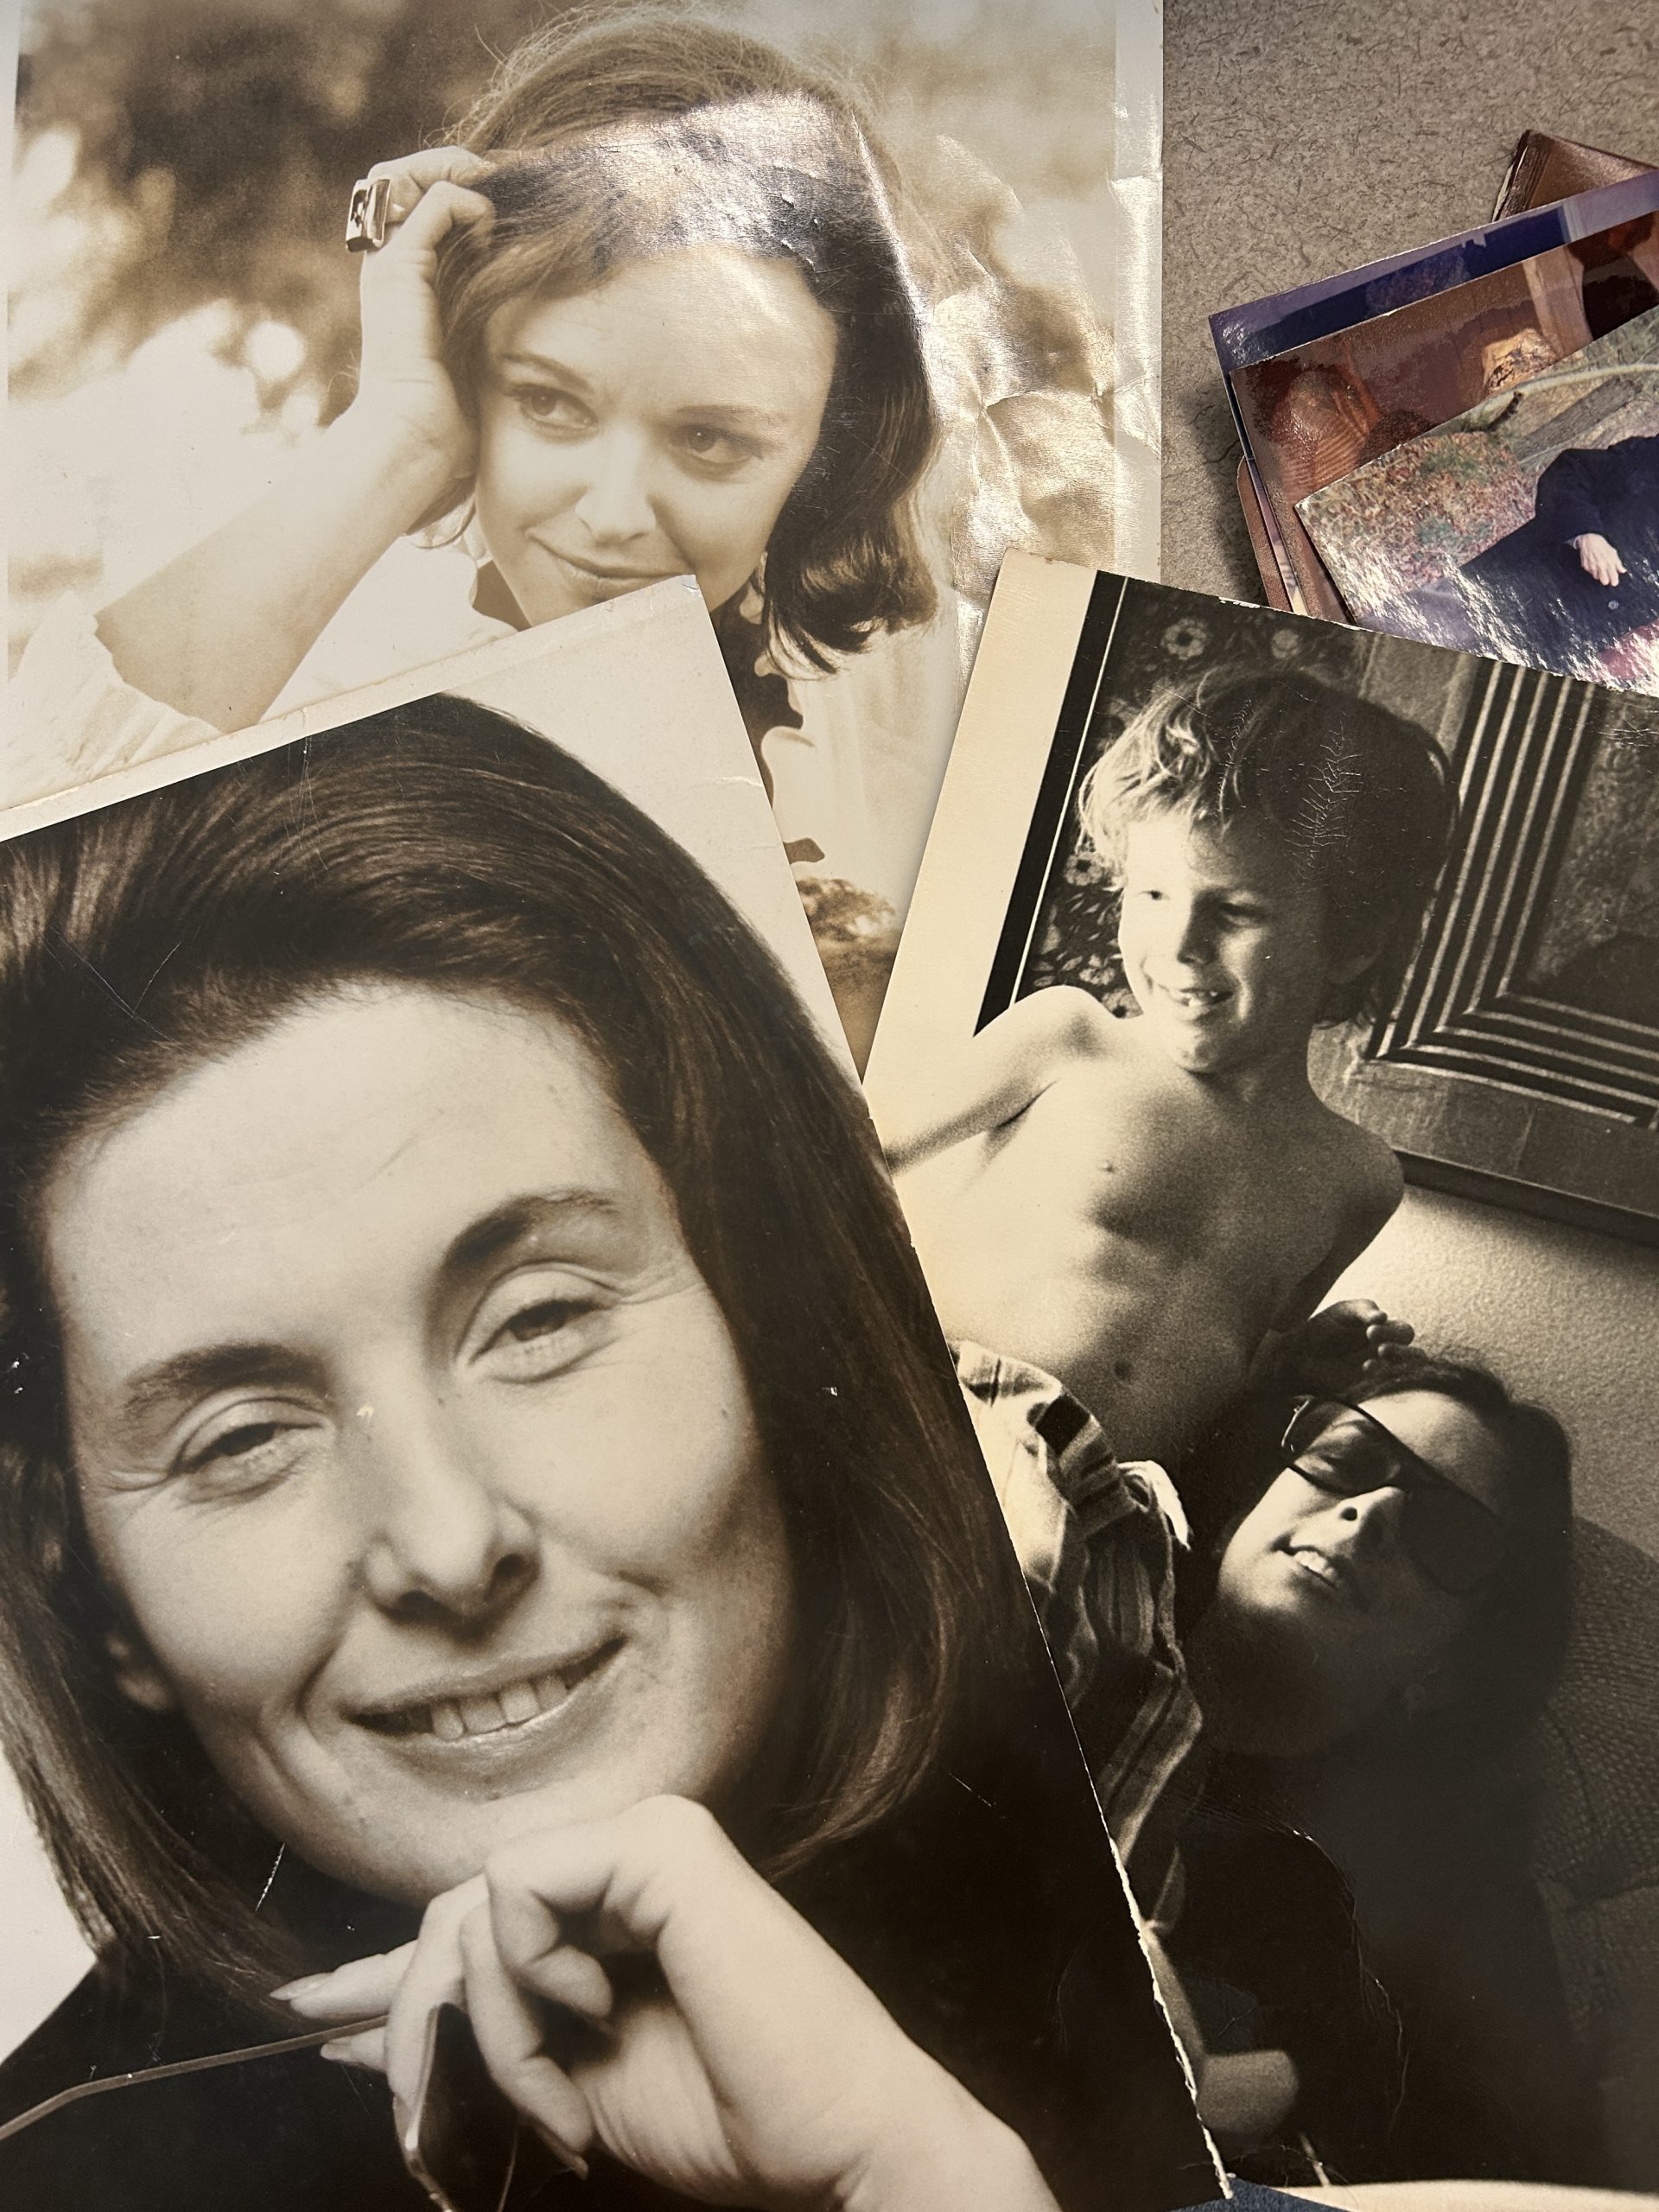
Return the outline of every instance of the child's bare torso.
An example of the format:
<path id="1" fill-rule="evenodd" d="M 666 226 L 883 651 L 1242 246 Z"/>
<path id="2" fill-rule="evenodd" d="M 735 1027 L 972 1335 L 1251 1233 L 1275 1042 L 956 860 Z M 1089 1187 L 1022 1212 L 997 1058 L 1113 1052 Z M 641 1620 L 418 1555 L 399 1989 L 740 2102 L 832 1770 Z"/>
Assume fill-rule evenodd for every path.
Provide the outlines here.
<path id="1" fill-rule="evenodd" d="M 1121 1455 L 1175 1459 L 1204 1425 L 1241 1393 L 1255 1351 L 1270 1329 L 1303 1318 L 1296 1296 L 1336 1251 L 1374 1225 L 1386 1148 L 1306 1094 L 1305 1100 L 1245 1105 L 1142 1048 L 1129 1021 L 1116 1048 L 1071 1062 L 1010 1122 L 958 1142 L 899 1176 L 899 1194 L 946 1333 L 1033 1363 L 1058 1376 L 1095 1414 Z"/>

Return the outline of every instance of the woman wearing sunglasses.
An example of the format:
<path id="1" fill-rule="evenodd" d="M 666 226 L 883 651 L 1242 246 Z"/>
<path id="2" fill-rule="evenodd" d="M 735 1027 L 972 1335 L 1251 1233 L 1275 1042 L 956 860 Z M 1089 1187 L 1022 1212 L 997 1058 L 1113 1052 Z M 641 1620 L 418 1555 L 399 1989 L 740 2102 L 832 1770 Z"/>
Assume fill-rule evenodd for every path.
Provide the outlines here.
<path id="1" fill-rule="evenodd" d="M 1286 2140 L 1301 2139 L 1343 2181 L 1455 2176 L 1594 2181 L 1597 2158 L 1541 1904 L 1528 1869 L 1527 1735 L 1558 1670 L 1568 1628 L 1571 1507 L 1568 1445 L 1557 1422 L 1477 1366 L 1399 1347 L 1348 1396 L 1255 1408 L 1217 1454 L 1249 1499 L 1223 1531 L 1185 1640 L 1208 1746 L 1200 1798 L 1182 1831 L 1189 1903 L 1172 1945 L 1192 1992 L 1226 1990 L 1258 2043 L 1289 2050 L 1300 2085 Z"/>

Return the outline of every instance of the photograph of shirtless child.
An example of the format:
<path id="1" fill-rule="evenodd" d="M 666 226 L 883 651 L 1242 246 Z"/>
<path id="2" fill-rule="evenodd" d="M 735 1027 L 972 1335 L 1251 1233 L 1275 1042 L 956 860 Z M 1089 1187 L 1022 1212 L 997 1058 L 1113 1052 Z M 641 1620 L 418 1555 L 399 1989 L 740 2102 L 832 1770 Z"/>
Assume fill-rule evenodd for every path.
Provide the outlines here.
<path id="1" fill-rule="evenodd" d="M 1319 1102 L 1307 1079 L 1313 1028 L 1383 1010 L 1415 936 L 1444 849 L 1450 810 L 1445 760 L 1427 734 L 1395 714 L 1295 673 L 1235 677 L 1214 672 L 1158 691 L 1088 770 L 1077 800 L 1083 838 L 1107 867 L 1121 900 L 1116 943 L 1135 1011 L 1121 1016 L 1073 984 L 1034 990 L 943 1058 L 883 1129 L 888 1157 L 947 1336 L 993 1347 L 1053 1374 L 1090 1409 L 1121 1455 L 1176 1465 L 1195 1433 L 1233 1403 L 1288 1332 L 1301 1332 L 1343 1270 L 1363 1250 L 1400 1203 L 1402 1173 L 1389 1147 Z M 1356 1303 L 1326 1316 L 1317 1348 L 1351 1371 L 1402 1332 Z"/>
<path id="2" fill-rule="evenodd" d="M 1435 2203 L 1493 2182 L 1659 2189 L 1659 1497 L 1651 1478 L 1659 1322 L 1659 1145 L 1649 1090 L 1655 723 L 1649 701 L 1399 639 L 1014 556 L 1001 570 L 865 1086 L 1103 1807 L 1135 1891 L 1204 2116 L 1235 2173 L 1287 2186 L 1419 2183 Z"/>

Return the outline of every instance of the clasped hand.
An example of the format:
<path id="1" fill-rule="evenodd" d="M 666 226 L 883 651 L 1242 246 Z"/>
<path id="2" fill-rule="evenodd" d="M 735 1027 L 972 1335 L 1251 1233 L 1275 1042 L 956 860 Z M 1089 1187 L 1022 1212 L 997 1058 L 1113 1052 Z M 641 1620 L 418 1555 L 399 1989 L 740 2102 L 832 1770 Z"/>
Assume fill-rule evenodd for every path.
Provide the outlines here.
<path id="1" fill-rule="evenodd" d="M 1618 584 L 1626 573 L 1626 566 L 1618 552 L 1610 541 L 1599 533 L 1583 533 L 1573 541 L 1581 568 L 1592 580 L 1609 588 Z"/>
<path id="2" fill-rule="evenodd" d="M 762 2208 L 823 2207 L 827 2212 L 945 2212 L 969 2201 L 1003 2212 L 1055 2212 L 1054 2202 L 1024 2145 L 900 2031 L 870 1991 L 798 1913 L 743 1859 L 709 1813 L 680 1798 L 648 1799 L 620 1815 L 532 1834 L 502 1848 L 480 1874 L 433 1900 L 415 1943 L 289 1985 L 281 1993 L 296 2012 L 319 2024 L 386 2012 L 386 2026 L 330 2049 L 335 2056 L 383 2071 L 405 2113 L 417 2093 L 431 2013 L 444 2002 L 463 2005 L 491 2077 L 531 2125 L 570 2164 L 596 2144 L 637 2172 L 702 2202 Z M 594 2031 L 575 2040 L 583 2055 L 562 2064 L 549 2048 L 555 2024 L 575 2017 Z M 647 1986 L 618 1987 L 614 1963 L 645 1954 L 656 1961 Z"/>

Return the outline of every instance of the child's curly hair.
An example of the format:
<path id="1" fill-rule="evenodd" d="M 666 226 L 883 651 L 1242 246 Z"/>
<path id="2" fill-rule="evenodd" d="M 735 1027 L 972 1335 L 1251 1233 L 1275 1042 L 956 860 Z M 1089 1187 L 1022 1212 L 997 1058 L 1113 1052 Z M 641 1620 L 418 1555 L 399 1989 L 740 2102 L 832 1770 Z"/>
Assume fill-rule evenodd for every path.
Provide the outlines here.
<path id="1" fill-rule="evenodd" d="M 1417 724 L 1379 705 L 1293 671 L 1242 677 L 1213 674 L 1159 690 L 1087 772 L 1077 801 L 1084 836 L 1116 871 L 1121 870 L 1124 830 L 1135 821 L 1170 810 L 1220 828 L 1241 818 L 1262 817 L 1284 845 L 1289 864 L 1323 893 L 1328 945 L 1336 963 L 1364 950 L 1373 953 L 1359 973 L 1333 984 L 1320 1020 L 1330 1024 L 1385 1014 L 1395 999 L 1450 840 L 1456 811 L 1448 760 L 1433 738 Z"/>

